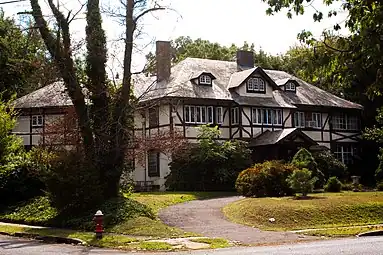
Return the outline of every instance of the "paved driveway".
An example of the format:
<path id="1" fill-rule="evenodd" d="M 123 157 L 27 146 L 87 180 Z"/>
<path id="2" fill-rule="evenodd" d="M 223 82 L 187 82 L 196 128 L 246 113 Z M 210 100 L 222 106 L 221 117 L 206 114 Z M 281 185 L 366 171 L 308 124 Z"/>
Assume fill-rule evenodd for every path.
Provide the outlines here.
<path id="1" fill-rule="evenodd" d="M 225 217 L 222 212 L 222 208 L 229 203 L 242 199 L 242 197 L 231 197 L 203 200 L 197 200 L 171 206 L 160 211 L 159 214 L 160 219 L 168 225 L 180 228 L 184 230 L 201 234 L 205 236 L 214 237 L 220 237 L 239 242 L 243 244 L 267 244 L 292 242 L 317 239 L 318 238 L 287 232 L 262 231 L 258 229 L 230 222 Z"/>

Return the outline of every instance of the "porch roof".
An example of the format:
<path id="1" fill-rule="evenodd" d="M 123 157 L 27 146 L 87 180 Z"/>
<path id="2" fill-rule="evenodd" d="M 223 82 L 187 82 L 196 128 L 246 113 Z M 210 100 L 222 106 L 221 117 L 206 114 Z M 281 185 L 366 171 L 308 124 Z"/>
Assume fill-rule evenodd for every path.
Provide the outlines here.
<path id="1" fill-rule="evenodd" d="M 269 145 L 279 144 L 283 142 L 292 138 L 291 142 L 303 142 L 307 143 L 311 145 L 318 145 L 318 143 L 316 142 L 304 133 L 299 129 L 295 128 L 285 128 L 285 129 L 274 131 L 266 130 L 266 131 L 255 138 L 250 142 L 250 147 L 262 146 Z"/>

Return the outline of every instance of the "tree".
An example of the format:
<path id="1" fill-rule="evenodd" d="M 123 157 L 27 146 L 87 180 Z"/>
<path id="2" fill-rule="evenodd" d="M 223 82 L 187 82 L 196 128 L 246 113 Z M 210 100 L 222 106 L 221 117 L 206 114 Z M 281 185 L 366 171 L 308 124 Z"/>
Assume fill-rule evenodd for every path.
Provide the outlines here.
<path id="1" fill-rule="evenodd" d="M 125 28 L 123 69 L 122 85 L 110 94 L 105 67 L 107 58 L 106 39 L 102 24 L 99 0 L 88 0 L 86 6 L 86 34 L 85 39 L 87 51 L 86 58 L 86 82 L 82 85 L 81 78 L 76 71 L 76 66 L 72 51 L 72 42 L 70 34 L 70 24 L 74 17 L 71 11 L 65 15 L 53 0 L 46 1 L 53 14 L 56 30 L 50 28 L 38 0 L 30 0 L 32 11 L 32 15 L 48 50 L 58 69 L 63 80 L 74 107 L 83 148 L 82 152 L 87 162 L 92 162 L 94 166 L 90 167 L 99 180 L 103 187 L 99 191 L 103 193 L 104 198 L 114 197 L 118 194 L 119 180 L 126 163 L 126 155 L 132 128 L 132 116 L 135 100 L 131 97 L 132 80 L 132 73 L 131 68 L 134 39 L 138 24 L 144 16 L 151 12 L 164 9 L 156 3 L 144 0 L 127 0 L 123 2 L 125 12 L 123 16 Z M 82 87 L 83 85 L 87 88 L 92 105 L 88 106 L 86 102 L 86 96 Z"/>
<path id="2" fill-rule="evenodd" d="M 294 171 L 287 179 L 287 181 L 292 189 L 296 192 L 297 192 L 301 193 L 303 197 L 306 197 L 308 193 L 312 192 L 314 187 L 314 183 L 318 180 L 316 177 L 311 178 L 312 172 L 305 168 L 302 169 L 299 169 Z"/>
<path id="3" fill-rule="evenodd" d="M 313 177 L 316 177 L 316 188 L 320 188 L 323 186 L 324 182 L 324 174 L 320 171 L 316 162 L 314 158 L 310 152 L 306 149 L 305 148 L 301 148 L 294 156 L 291 163 L 297 167 L 301 169 L 305 168 L 309 170 L 312 173 Z"/>
<path id="4" fill-rule="evenodd" d="M 45 48 L 40 36 L 35 30 L 33 24 L 29 21 L 25 23 L 27 27 L 24 29 L 17 25 L 14 19 L 6 18 L 0 9 L 0 90 L 3 100 L 8 100 L 15 93 L 21 96 L 30 92 L 41 86 L 46 84 L 57 78 L 54 66 L 49 58 L 47 58 Z"/>
<path id="5" fill-rule="evenodd" d="M 261 49 L 257 53 L 255 50 L 255 45 L 253 44 L 249 45 L 246 41 L 241 47 L 233 44 L 229 47 L 223 46 L 218 43 L 214 43 L 207 40 L 198 39 L 194 40 L 189 37 L 181 36 L 172 41 L 171 44 L 174 50 L 172 60 L 173 64 L 176 64 L 188 57 L 227 61 L 235 60 L 237 50 L 246 50 L 254 52 L 255 65 L 267 69 L 279 69 L 282 65 L 282 60 L 280 56 L 273 56 L 268 54 Z M 155 69 L 155 55 L 151 52 L 146 55 L 147 62 L 150 63 L 147 67 L 146 72 L 153 74 Z"/>

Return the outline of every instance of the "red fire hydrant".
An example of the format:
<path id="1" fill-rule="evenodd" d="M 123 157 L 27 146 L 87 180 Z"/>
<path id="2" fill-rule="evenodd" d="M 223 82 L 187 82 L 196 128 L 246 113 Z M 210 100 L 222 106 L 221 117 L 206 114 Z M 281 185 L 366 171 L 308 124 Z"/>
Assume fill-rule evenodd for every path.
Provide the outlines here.
<path id="1" fill-rule="evenodd" d="M 96 237 L 97 239 L 101 239 L 102 238 L 103 230 L 103 212 L 102 214 L 101 210 L 98 210 L 94 216 L 93 220 L 96 224 L 95 229 Z"/>

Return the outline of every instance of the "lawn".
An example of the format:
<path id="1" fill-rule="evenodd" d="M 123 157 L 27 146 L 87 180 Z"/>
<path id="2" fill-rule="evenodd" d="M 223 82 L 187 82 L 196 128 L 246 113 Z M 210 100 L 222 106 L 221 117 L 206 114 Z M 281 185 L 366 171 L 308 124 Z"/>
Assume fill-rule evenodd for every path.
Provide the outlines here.
<path id="1" fill-rule="evenodd" d="M 223 210 L 225 215 L 232 221 L 266 230 L 286 231 L 291 230 L 318 228 L 326 228 L 346 226 L 357 226 L 383 223 L 383 192 L 343 192 L 341 193 L 323 193 L 310 195 L 311 199 L 297 199 L 289 197 L 277 198 L 247 198 L 233 203 L 227 206 Z M 345 235 L 355 234 L 359 230 L 332 230 L 325 235 L 336 235 L 341 232 Z M 274 222 L 269 221 L 270 218 L 275 218 Z M 307 234 L 315 234 L 315 232 L 307 232 Z"/>
<path id="2" fill-rule="evenodd" d="M 117 205 L 109 206 L 115 212 L 115 216 L 110 213 L 104 217 L 110 219 L 112 216 L 117 222 L 106 227 L 105 231 L 111 233 L 122 234 L 136 237 L 139 236 L 154 238 L 162 238 L 183 237 L 196 236 L 196 234 L 183 231 L 166 225 L 158 219 L 158 214 L 159 210 L 171 205 L 198 199 L 203 199 L 230 195 L 230 193 L 206 192 L 158 192 L 154 193 L 135 193 L 130 196 L 125 195 L 124 201 L 120 201 Z M 57 226 L 57 221 L 58 213 L 56 209 L 50 206 L 49 201 L 46 197 L 40 197 L 0 213 L 0 220 L 11 222 L 23 223 L 35 225 L 52 226 Z M 85 230 L 93 230 L 93 212 L 82 216 L 78 219 L 74 218 L 70 221 L 66 221 L 67 225 L 62 226 L 68 228 L 79 228 Z M 103 210 L 104 214 L 107 213 Z"/>

